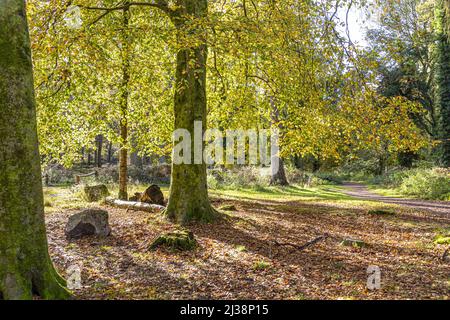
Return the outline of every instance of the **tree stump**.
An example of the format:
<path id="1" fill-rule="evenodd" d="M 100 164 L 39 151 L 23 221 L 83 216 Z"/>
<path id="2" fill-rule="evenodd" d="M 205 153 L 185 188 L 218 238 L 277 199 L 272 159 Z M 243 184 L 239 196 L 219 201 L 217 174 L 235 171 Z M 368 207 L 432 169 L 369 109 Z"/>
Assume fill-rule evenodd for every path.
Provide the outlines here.
<path id="1" fill-rule="evenodd" d="M 167 233 L 160 236 L 156 239 L 153 242 L 150 246 L 150 250 L 154 250 L 160 247 L 165 247 L 174 250 L 185 251 L 194 250 L 197 246 L 197 242 L 195 238 L 193 233 L 189 231 L 176 231 Z"/>

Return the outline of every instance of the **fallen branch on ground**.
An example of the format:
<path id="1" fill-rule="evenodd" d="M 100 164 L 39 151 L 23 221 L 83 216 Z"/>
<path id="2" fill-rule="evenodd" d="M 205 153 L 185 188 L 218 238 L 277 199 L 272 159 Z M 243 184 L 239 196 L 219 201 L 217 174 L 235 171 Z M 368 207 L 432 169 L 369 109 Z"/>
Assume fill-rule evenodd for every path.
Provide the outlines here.
<path id="1" fill-rule="evenodd" d="M 325 234 L 321 236 L 314 239 L 315 240 L 310 241 L 303 245 L 298 245 L 290 243 L 284 243 L 276 241 L 274 241 L 276 245 L 281 246 L 289 246 L 294 248 L 300 251 L 302 251 L 330 237 L 330 235 L 329 234 Z"/>
<path id="2" fill-rule="evenodd" d="M 108 205 L 119 208 L 124 209 L 137 211 L 141 211 L 153 213 L 157 213 L 162 212 L 166 208 L 163 206 L 139 202 L 126 201 L 120 200 L 115 199 L 111 197 L 107 197 L 105 201 Z"/>

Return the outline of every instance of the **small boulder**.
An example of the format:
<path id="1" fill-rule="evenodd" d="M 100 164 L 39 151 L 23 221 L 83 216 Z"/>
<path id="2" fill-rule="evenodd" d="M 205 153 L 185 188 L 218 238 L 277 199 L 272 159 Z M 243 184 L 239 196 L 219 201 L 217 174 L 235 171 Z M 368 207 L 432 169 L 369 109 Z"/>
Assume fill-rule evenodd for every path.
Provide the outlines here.
<path id="1" fill-rule="evenodd" d="M 97 185 L 93 186 L 85 186 L 84 189 L 84 193 L 85 197 L 88 202 L 94 202 L 99 201 L 109 196 L 109 192 L 107 186 L 105 185 Z"/>
<path id="2" fill-rule="evenodd" d="M 156 185 L 152 185 L 142 194 L 140 198 L 140 202 L 151 204 L 154 204 L 164 206 L 165 204 L 164 196 L 159 186 Z"/>
<path id="3" fill-rule="evenodd" d="M 102 210 L 88 209 L 73 215 L 69 219 L 65 229 L 65 234 L 68 239 L 79 239 L 86 236 L 96 236 L 105 237 L 110 235 L 111 231 L 109 224 L 109 216 L 107 211 Z"/>
<path id="4" fill-rule="evenodd" d="M 197 242 L 195 238 L 193 233 L 189 231 L 176 231 L 167 233 L 160 236 L 154 240 L 150 247 L 150 250 L 154 250 L 162 246 L 174 250 L 186 251 L 195 249 L 197 246 Z"/>

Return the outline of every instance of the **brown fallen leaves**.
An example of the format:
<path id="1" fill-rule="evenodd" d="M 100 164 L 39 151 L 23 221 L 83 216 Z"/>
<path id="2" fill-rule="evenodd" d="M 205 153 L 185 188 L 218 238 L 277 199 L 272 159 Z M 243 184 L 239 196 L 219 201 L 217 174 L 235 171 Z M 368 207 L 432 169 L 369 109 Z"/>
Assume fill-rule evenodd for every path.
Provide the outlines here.
<path id="1" fill-rule="evenodd" d="M 133 212 L 107 207 L 113 232 L 107 239 L 91 238 L 68 243 L 63 232 L 65 223 L 72 212 L 53 213 L 46 216 L 50 249 L 53 260 L 63 275 L 72 264 L 82 265 L 82 289 L 75 292 L 78 299 L 416 299 L 447 299 L 450 291 L 450 265 L 441 260 L 443 251 L 431 243 L 436 226 L 448 228 L 450 221 L 417 213 L 408 209 L 396 209 L 400 214 L 394 217 L 375 217 L 362 208 L 342 205 L 331 202 L 240 201 L 216 201 L 216 205 L 235 205 L 238 211 L 228 213 L 222 221 L 212 225 L 194 225 L 189 228 L 196 236 L 200 247 L 191 252 L 175 252 L 162 249 L 150 252 L 147 247 L 158 235 L 175 230 L 176 226 L 167 222 L 156 214 Z M 372 265 L 380 267 L 382 272 L 381 289 L 377 291 L 369 291 L 366 286 L 367 280 L 367 268 Z M 369 245 L 363 248 L 341 247 L 339 241 L 346 237 L 362 239 Z M 332 235 L 314 243 L 301 250 L 296 249 L 326 234 Z M 287 243 L 291 245 L 277 245 L 277 243 Z"/>

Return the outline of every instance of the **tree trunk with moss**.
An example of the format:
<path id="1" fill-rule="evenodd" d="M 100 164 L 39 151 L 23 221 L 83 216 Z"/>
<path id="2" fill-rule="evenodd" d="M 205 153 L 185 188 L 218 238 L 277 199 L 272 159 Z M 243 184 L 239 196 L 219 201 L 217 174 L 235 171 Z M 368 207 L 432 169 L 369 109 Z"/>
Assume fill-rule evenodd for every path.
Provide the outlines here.
<path id="1" fill-rule="evenodd" d="M 440 135 L 443 142 L 441 147 L 442 151 L 442 164 L 447 167 L 450 167 L 450 36 L 449 32 L 450 28 L 450 5 L 448 0 L 438 0 L 436 5 L 436 17 L 437 51 L 437 57 L 436 88 L 436 102 L 440 115 Z"/>
<path id="2" fill-rule="evenodd" d="M 203 125 L 203 131 L 206 127 L 207 108 L 206 87 L 206 69 L 207 55 L 206 34 L 201 26 L 191 27 L 189 16 L 194 18 L 197 22 L 201 19 L 207 17 L 207 0 L 181 0 L 177 3 L 181 6 L 171 17 L 177 29 L 178 42 L 181 47 L 177 54 L 176 87 L 174 100 L 175 116 L 175 129 L 185 129 L 190 132 L 192 139 L 191 158 L 194 159 L 194 121 L 200 121 Z M 168 218 L 180 224 L 186 224 L 192 222 L 211 222 L 219 215 L 212 207 L 208 196 L 207 179 L 207 165 L 203 164 L 185 164 L 177 165 L 173 163 L 169 201 L 167 208 L 165 212 Z M 195 43 L 191 47 L 188 43 Z M 185 39 L 192 37 L 191 41 Z"/>
<path id="3" fill-rule="evenodd" d="M 272 156 L 270 185 L 275 186 L 289 186 L 289 183 L 286 174 L 284 160 L 278 155 Z M 270 102 L 272 110 L 271 111 L 271 116 L 272 126 L 278 128 L 280 135 L 283 131 L 283 127 L 280 122 L 280 111 L 275 102 L 275 98 L 270 96 Z"/>
<path id="4" fill-rule="evenodd" d="M 0 299 L 31 299 L 35 294 L 44 299 L 62 299 L 70 297 L 68 291 L 64 288 L 65 282 L 56 272 L 49 257 L 44 219 L 43 197 L 36 125 L 36 116 L 30 45 L 24 0 L 0 0 L 0 186 Z"/>
<path id="5" fill-rule="evenodd" d="M 119 163 L 119 193 L 118 198 L 121 200 L 128 200 L 128 190 L 127 186 L 128 180 L 128 151 L 127 147 L 128 143 L 128 104 L 129 92 L 130 70 L 129 47 L 130 43 L 129 34 L 129 28 L 130 10 L 128 6 L 123 10 L 122 36 L 121 40 L 122 44 L 121 50 L 122 58 L 122 81 L 120 91 L 121 89 L 120 122 L 120 140 Z"/>

